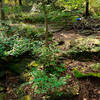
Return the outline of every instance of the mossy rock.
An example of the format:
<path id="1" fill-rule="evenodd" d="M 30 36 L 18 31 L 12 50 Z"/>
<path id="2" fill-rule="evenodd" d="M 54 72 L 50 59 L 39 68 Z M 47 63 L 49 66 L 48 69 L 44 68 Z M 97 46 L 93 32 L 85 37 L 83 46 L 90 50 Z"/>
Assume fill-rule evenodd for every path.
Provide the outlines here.
<path id="1" fill-rule="evenodd" d="M 76 78 L 91 77 L 95 77 L 100 78 L 100 73 L 96 73 L 92 72 L 88 73 L 84 73 L 80 72 L 76 67 L 73 71 Z"/>

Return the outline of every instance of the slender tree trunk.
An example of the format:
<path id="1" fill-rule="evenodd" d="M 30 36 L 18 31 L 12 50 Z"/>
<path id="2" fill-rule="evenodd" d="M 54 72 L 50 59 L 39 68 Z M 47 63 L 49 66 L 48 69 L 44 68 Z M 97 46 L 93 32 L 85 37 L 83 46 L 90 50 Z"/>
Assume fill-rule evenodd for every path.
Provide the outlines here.
<path id="1" fill-rule="evenodd" d="M 13 0 L 15 1 L 15 7 L 17 4 L 17 0 Z"/>
<path id="2" fill-rule="evenodd" d="M 22 6 L 22 0 L 19 0 L 19 5 Z"/>
<path id="3" fill-rule="evenodd" d="M 42 4 L 44 13 L 45 19 L 45 26 L 46 30 L 45 33 L 45 44 L 47 48 L 48 46 L 48 16 L 46 8 L 46 4 L 44 0 L 42 2 Z"/>
<path id="4" fill-rule="evenodd" d="M 4 20 L 5 18 L 5 14 L 3 8 L 3 0 L 0 0 L 0 4 L 1 12 L 1 20 Z"/>
<path id="5" fill-rule="evenodd" d="M 86 19 L 89 15 L 89 0 L 86 0 Z"/>

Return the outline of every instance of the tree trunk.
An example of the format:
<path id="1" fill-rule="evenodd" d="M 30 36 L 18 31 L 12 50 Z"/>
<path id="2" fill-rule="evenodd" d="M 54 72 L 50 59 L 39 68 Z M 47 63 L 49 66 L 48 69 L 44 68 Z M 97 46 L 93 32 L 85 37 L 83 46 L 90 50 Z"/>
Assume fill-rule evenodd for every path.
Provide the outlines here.
<path id="1" fill-rule="evenodd" d="M 46 30 L 45 33 L 45 44 L 47 48 L 48 46 L 48 16 L 46 8 L 46 4 L 45 1 L 42 1 L 43 11 L 44 11 L 45 21 L 45 26 Z"/>
<path id="2" fill-rule="evenodd" d="M 22 0 L 19 0 L 19 5 L 22 6 Z"/>
<path id="3" fill-rule="evenodd" d="M 1 20 L 4 20 L 5 18 L 5 14 L 3 8 L 3 0 L 0 0 L 0 4 L 1 12 Z"/>
<path id="4" fill-rule="evenodd" d="M 86 19 L 89 15 L 89 0 L 86 0 Z"/>
<path id="5" fill-rule="evenodd" d="M 15 1 L 15 7 L 17 4 L 17 0 L 13 0 Z"/>

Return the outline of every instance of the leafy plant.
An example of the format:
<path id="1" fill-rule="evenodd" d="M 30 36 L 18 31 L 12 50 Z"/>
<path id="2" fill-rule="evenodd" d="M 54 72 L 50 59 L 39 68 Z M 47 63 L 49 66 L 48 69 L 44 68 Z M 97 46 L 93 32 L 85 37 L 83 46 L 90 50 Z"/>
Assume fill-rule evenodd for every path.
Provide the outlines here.
<path id="1" fill-rule="evenodd" d="M 7 55 L 17 56 L 22 54 L 25 53 L 25 52 L 30 50 L 30 43 L 29 39 L 24 38 L 20 37 L 21 38 L 16 38 L 14 41 L 13 47 L 8 51 L 5 52 L 5 55 L 9 56 Z"/>
<path id="2" fill-rule="evenodd" d="M 11 38 L 7 38 L 4 33 L 1 33 L 0 36 L 0 56 L 5 56 L 4 52 L 6 51 L 4 50 L 9 50 L 10 48 L 10 46 L 11 48 L 13 44 L 12 40 L 13 41 Z"/>
<path id="3" fill-rule="evenodd" d="M 82 2 L 85 2 L 82 0 L 76 0 L 78 1 L 74 0 L 69 1 L 71 0 L 58 0 L 56 4 L 61 7 L 65 8 L 65 10 L 72 10 L 76 9 L 81 8 L 83 7 Z"/>
<path id="4" fill-rule="evenodd" d="M 34 77 L 32 87 L 34 90 L 34 94 L 46 94 L 44 93 L 48 94 L 53 93 L 60 95 L 58 94 L 61 94 L 62 91 L 59 91 L 59 87 L 60 88 L 65 85 L 67 84 L 67 80 L 71 77 L 68 75 L 64 76 L 66 77 L 61 77 L 58 79 L 55 75 L 51 74 L 47 75 L 44 71 L 40 70 L 36 70 L 32 71 L 31 75 Z"/>
<path id="5" fill-rule="evenodd" d="M 44 66 L 46 68 L 50 67 L 51 65 L 51 67 L 56 66 L 58 58 L 57 54 L 59 51 L 55 46 L 55 44 L 51 45 L 48 46 L 50 47 L 43 47 L 41 51 L 41 53 L 39 57 L 40 61 Z"/>
<path id="6" fill-rule="evenodd" d="M 50 12 L 48 18 L 49 22 L 57 22 L 62 23 L 60 22 L 64 21 L 65 18 L 66 20 L 70 18 L 68 17 L 71 17 L 71 13 L 69 12 L 58 10 L 56 11 L 54 11 Z"/>
<path id="7" fill-rule="evenodd" d="M 8 37 L 2 33 L 1 32 L 0 41 L 0 48 L 1 46 L 0 51 L 0 55 L 3 56 L 10 56 L 8 55 L 17 56 L 22 55 L 24 53 L 30 50 L 31 48 L 30 47 L 31 43 L 29 39 L 21 37 L 18 36 L 20 35 L 14 35 L 10 37 Z"/>
<path id="8" fill-rule="evenodd" d="M 36 22 L 41 23 L 42 22 L 43 24 L 44 20 L 44 15 L 42 13 L 34 14 L 22 14 L 24 13 L 18 15 L 18 13 L 16 16 L 19 21 L 21 21 L 31 23 L 38 23 Z"/>
<path id="9" fill-rule="evenodd" d="M 4 45 L 0 43 L 0 56 L 4 56 L 3 55 L 5 49 L 5 46 Z"/>
<path id="10" fill-rule="evenodd" d="M 31 45 L 32 55 L 36 57 L 39 57 L 40 53 L 41 54 L 43 46 L 44 46 L 44 41 L 35 41 L 31 43 Z"/>

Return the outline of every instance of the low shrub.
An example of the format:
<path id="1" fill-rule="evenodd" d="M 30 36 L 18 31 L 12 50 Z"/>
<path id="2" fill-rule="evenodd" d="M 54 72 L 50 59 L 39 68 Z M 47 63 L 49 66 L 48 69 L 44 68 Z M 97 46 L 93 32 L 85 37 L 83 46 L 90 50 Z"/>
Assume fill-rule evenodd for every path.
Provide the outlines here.
<path id="1" fill-rule="evenodd" d="M 67 82 L 70 77 L 71 76 L 67 75 L 63 77 L 58 78 L 53 74 L 48 75 L 44 72 L 40 70 L 35 71 L 35 70 L 30 74 L 34 77 L 32 87 L 33 91 L 34 89 L 34 94 L 52 94 L 53 93 L 57 95 L 61 95 L 64 93 L 62 92 L 64 90 L 62 89 L 62 91 L 59 90 L 61 89 L 59 88 L 63 88 L 63 86 L 67 84 Z"/>

